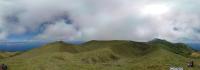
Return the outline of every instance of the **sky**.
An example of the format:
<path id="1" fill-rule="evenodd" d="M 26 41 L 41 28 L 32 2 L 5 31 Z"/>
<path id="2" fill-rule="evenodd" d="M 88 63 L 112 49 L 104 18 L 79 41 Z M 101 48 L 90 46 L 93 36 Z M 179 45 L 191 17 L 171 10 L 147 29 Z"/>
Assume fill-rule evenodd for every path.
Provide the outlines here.
<path id="1" fill-rule="evenodd" d="M 199 43 L 200 41 L 200 0 L 0 0 L 0 41 L 13 41 L 17 42 L 26 41 L 56 41 L 60 40 L 71 41 L 78 41 L 101 40 L 128 40 L 145 42 L 157 38 L 164 39 L 173 42 Z"/>

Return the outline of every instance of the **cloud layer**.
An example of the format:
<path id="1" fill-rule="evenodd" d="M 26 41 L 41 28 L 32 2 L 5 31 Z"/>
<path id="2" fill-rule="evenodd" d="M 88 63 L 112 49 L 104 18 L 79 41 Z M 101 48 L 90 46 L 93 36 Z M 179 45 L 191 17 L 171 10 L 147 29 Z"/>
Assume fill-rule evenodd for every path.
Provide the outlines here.
<path id="1" fill-rule="evenodd" d="M 199 42 L 200 38 L 200 20 L 199 22 L 200 16 L 200 11 L 199 9 L 200 1 L 196 0 L 0 0 L 0 40 L 19 40 L 17 41 L 24 40 L 61 40 L 74 41 L 103 40 L 123 40 L 144 41 L 148 41 L 155 38 L 159 38 L 168 40 L 174 42 Z M 145 15 L 141 14 L 141 10 L 144 6 L 148 6 L 150 4 L 164 4 L 170 8 L 170 12 L 157 16 L 149 15 Z"/>

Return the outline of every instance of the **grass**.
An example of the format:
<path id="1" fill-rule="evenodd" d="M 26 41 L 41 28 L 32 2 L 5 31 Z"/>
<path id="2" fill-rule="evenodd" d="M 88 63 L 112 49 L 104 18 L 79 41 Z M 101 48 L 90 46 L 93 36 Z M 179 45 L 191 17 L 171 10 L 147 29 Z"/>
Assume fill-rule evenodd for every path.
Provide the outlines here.
<path id="1" fill-rule="evenodd" d="M 193 52 L 193 51 L 185 45 L 181 44 L 175 44 L 164 41 L 164 43 L 161 41 L 155 42 L 142 43 L 144 42 L 123 41 L 120 41 L 114 40 L 116 41 L 92 41 L 85 43 L 81 45 L 75 45 L 67 44 L 63 42 L 57 42 L 48 44 L 43 46 L 43 47 L 35 49 L 10 57 L 1 60 L 0 62 L 3 63 L 7 64 L 9 68 L 9 70 L 169 70 L 169 67 L 174 66 L 178 67 L 182 67 L 186 70 L 196 70 L 200 69 L 199 62 L 200 64 L 200 59 L 198 58 L 194 58 L 195 63 L 195 67 L 193 68 L 188 68 L 186 62 L 192 59 L 191 55 L 189 54 Z"/>

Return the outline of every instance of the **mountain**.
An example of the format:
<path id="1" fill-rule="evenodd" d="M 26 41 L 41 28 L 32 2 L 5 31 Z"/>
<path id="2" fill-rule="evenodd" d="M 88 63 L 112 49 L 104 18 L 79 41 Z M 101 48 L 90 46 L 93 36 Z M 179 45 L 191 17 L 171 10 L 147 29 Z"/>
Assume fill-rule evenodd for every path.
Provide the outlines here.
<path id="1" fill-rule="evenodd" d="M 191 48 L 185 44 L 183 43 L 171 43 L 165 40 L 157 39 L 155 39 L 149 42 L 149 44 L 151 44 L 155 46 L 160 46 L 162 48 L 174 53 L 182 55 L 187 57 L 191 56 L 189 55 L 193 53 L 191 52 L 195 51 L 191 49 L 193 48 Z"/>
<path id="2" fill-rule="evenodd" d="M 182 67 L 186 70 L 190 69 L 191 70 L 198 70 L 200 67 L 198 66 L 193 67 L 195 68 L 187 68 L 187 63 L 185 63 L 191 59 L 195 60 L 195 64 L 199 64 L 200 60 L 199 58 L 195 58 L 191 57 L 191 55 L 194 51 L 186 45 L 181 43 L 171 43 L 167 41 L 159 39 L 158 39 L 147 42 L 139 42 L 119 40 L 105 41 L 99 41 L 95 40 L 87 42 L 82 44 L 76 45 L 70 44 L 60 41 L 47 44 L 42 47 L 31 50 L 8 58 L 3 59 L 2 58 L 0 62 L 3 63 L 8 64 L 9 68 L 9 70 L 169 70 L 169 67 L 173 66 Z"/>

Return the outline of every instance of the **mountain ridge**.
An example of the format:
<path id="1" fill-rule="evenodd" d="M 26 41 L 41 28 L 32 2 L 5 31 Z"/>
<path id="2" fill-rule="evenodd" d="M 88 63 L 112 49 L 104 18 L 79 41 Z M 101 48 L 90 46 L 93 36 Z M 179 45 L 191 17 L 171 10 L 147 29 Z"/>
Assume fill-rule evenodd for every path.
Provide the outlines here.
<path id="1" fill-rule="evenodd" d="M 118 40 L 102 41 L 92 40 L 94 41 L 89 41 L 85 43 L 77 45 L 66 43 L 62 41 L 53 42 L 45 45 L 42 47 L 31 50 L 18 55 L 13 56 L 7 59 L 2 59 L 0 62 L 3 63 L 7 64 L 10 66 L 10 70 L 64 70 L 89 70 L 125 70 L 167 70 L 171 66 L 180 66 L 187 70 L 186 62 L 190 59 L 192 59 L 191 54 L 194 51 L 186 45 L 181 43 L 171 43 L 167 41 L 163 40 L 159 40 L 147 42 L 139 42 L 123 40 Z M 200 68 L 200 67 L 196 66 L 197 67 L 191 68 L 195 70 Z M 198 58 L 194 60 L 198 62 L 200 61 Z"/>

